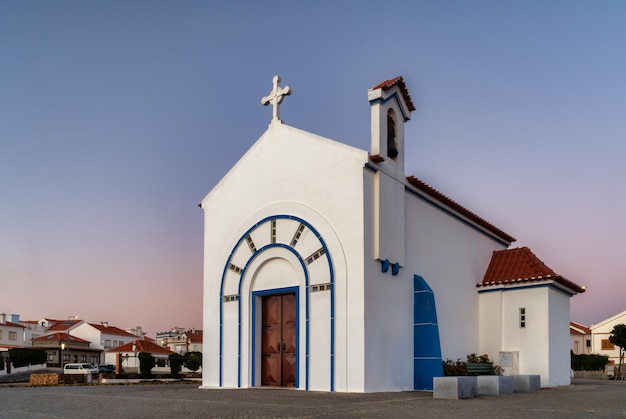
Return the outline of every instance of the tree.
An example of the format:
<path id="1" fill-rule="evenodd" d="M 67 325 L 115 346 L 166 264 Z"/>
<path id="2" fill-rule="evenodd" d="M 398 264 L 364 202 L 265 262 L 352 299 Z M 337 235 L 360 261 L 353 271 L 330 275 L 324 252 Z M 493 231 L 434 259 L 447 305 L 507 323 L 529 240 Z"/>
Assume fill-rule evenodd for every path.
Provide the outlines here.
<path id="1" fill-rule="evenodd" d="M 615 379 L 623 380 L 624 378 L 623 373 L 624 353 L 626 349 L 626 324 L 618 324 L 614 326 L 609 337 L 609 341 L 620 348 L 619 353 L 619 368 L 615 375 Z"/>

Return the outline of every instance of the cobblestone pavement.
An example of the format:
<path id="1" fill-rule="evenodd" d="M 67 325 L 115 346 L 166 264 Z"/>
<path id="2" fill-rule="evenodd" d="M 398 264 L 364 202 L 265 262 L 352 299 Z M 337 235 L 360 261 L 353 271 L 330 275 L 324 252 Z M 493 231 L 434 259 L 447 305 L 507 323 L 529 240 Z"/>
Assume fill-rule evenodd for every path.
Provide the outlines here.
<path id="1" fill-rule="evenodd" d="M 0 385 L 0 418 L 101 418 L 105 417 L 150 418 L 271 417 L 324 418 L 436 418 L 440 417 L 463 418 L 592 418 L 626 418 L 626 382 L 575 379 L 571 386 L 500 396 L 486 396 L 462 400 L 433 399 L 431 393 L 413 392 L 358 394 L 311 392 L 284 389 L 264 388 L 233 390 L 216 390 L 199 389 L 197 384 L 90 385 L 77 386 L 36 387 Z"/>

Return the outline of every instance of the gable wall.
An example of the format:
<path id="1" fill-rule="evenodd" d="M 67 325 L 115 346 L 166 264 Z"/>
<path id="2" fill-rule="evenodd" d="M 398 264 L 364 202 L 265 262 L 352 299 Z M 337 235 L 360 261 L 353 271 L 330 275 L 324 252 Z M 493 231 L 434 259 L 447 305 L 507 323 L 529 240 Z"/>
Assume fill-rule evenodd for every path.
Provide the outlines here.
<path id="1" fill-rule="evenodd" d="M 281 124 L 272 124 L 268 130 L 202 202 L 205 216 L 204 283 L 204 327 L 203 360 L 206 364 L 203 386 L 219 386 L 220 357 L 220 289 L 225 263 L 238 240 L 259 221 L 278 214 L 299 217 L 316 229 L 326 244 L 334 266 L 335 330 L 335 388 L 340 391 L 362 388 L 362 373 L 363 357 L 358 355 L 357 349 L 362 347 L 363 297 L 362 286 L 363 270 L 363 186 L 362 169 L 367 159 L 366 152 Z M 240 374 L 240 384 L 229 370 L 222 381 L 232 386 L 240 385 L 244 387 L 252 385 L 252 374 Z M 248 326 L 252 317 L 248 296 L 242 296 L 242 319 Z M 252 340 L 247 332 L 242 341 L 241 353 L 244 358 L 250 355 Z M 231 333 L 226 344 L 236 348 L 237 335 Z M 301 352 L 301 382 L 299 387 L 304 388 L 304 357 Z M 252 368 L 251 359 L 242 359 L 242 371 Z M 311 383 L 312 389 L 329 390 L 327 378 L 323 387 L 318 387 L 315 381 Z M 265 232 L 252 238 L 257 243 L 262 243 Z M 240 264 L 252 255 L 243 250 Z M 305 293 L 301 292 L 301 307 L 305 306 Z M 347 283 L 348 271 L 354 282 Z M 251 279 L 245 279 L 244 283 L 251 287 Z M 315 319 L 326 324 L 331 319 Z M 321 269 L 317 265 L 310 269 Z"/>

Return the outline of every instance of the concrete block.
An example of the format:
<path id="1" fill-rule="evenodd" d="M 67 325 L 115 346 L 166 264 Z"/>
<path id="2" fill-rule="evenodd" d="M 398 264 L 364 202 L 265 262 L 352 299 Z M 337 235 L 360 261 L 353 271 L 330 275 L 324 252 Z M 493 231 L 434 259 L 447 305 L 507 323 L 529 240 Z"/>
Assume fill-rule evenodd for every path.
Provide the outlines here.
<path id="1" fill-rule="evenodd" d="M 433 398 L 454 399 L 459 399 L 475 397 L 477 394 L 477 377 L 473 376 L 453 376 L 449 377 L 434 377 L 434 387 Z"/>
<path id="2" fill-rule="evenodd" d="M 540 375 L 513 375 L 513 392 L 529 392 L 539 390 L 541 387 L 540 379 Z"/>
<path id="3" fill-rule="evenodd" d="M 477 376 L 477 391 L 478 395 L 490 395 L 513 394 L 513 377 L 509 376 Z"/>

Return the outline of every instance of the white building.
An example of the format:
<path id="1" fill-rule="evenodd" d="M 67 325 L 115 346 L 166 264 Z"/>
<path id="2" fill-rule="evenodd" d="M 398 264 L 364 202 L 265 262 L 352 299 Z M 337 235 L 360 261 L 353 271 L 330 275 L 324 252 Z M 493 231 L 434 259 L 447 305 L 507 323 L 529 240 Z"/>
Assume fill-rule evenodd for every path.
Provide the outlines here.
<path id="1" fill-rule="evenodd" d="M 614 364 L 619 364 L 619 352 L 620 348 L 609 341 L 609 338 L 614 327 L 619 324 L 626 324 L 626 311 L 624 311 L 597 323 L 589 326 L 592 336 L 592 353 L 609 356 L 609 363 Z"/>
<path id="2" fill-rule="evenodd" d="M 264 102 L 273 104 L 273 117 L 268 129 L 202 201 L 205 224 L 204 320 L 203 387 L 292 386 L 307 390 L 362 392 L 432 389 L 432 377 L 442 375 L 442 359 L 464 359 L 469 353 L 486 353 L 498 360 L 501 350 L 515 356 L 515 372 L 542 374 L 542 386 L 569 384 L 569 366 L 560 361 L 569 358 L 569 297 L 582 289 L 569 281 L 546 278 L 515 283 L 508 278 L 485 282 L 485 272 L 492 257 L 508 247 L 515 239 L 413 176 L 407 178 L 404 172 L 404 126 L 415 108 L 401 76 L 384 82 L 367 91 L 371 110 L 371 150 L 367 152 L 284 124 L 279 117 L 279 103 L 291 90 L 279 86 L 280 79 L 275 76 L 274 87 Z M 520 329 L 520 308 L 528 309 L 526 326 Z M 563 333 L 553 331 L 562 325 Z"/>
<path id="3" fill-rule="evenodd" d="M 156 337 L 156 343 L 161 346 L 167 348 L 176 353 L 183 355 L 189 352 L 202 352 L 202 330 L 198 330 L 194 328 L 190 329 L 186 329 L 181 327 L 172 327 L 169 331 L 163 332 L 157 332 Z"/>
<path id="4" fill-rule="evenodd" d="M 19 316 L 15 317 L 17 315 L 9 315 L 8 320 L 6 314 L 2 313 L 0 316 L 0 347 L 9 348 L 19 347 L 20 348 L 26 346 L 24 339 L 24 331 L 25 327 L 19 323 Z"/>
<path id="5" fill-rule="evenodd" d="M 165 365 L 169 367 L 169 355 L 175 353 L 149 340 L 136 339 L 125 344 L 105 351 L 105 363 L 111 365 L 115 365 L 118 373 L 120 366 L 125 373 L 140 373 L 140 367 L 139 354 L 143 352 L 149 353 L 154 357 L 157 364 L 155 367 L 156 369 L 160 363 L 165 369 Z"/>
<path id="6" fill-rule="evenodd" d="M 585 288 L 578 285 L 558 274 L 542 262 L 526 247 L 494 252 L 482 282 L 478 285 L 480 322 L 479 320 L 480 352 L 489 354 L 491 358 L 496 360 L 512 373 L 541 375 L 541 386 L 550 387 L 570 384 L 571 374 L 569 322 L 569 299 L 574 295 L 585 291 Z"/>
<path id="7" fill-rule="evenodd" d="M 99 324 L 82 322 L 71 329 L 70 334 L 90 342 L 92 349 L 98 349 L 103 351 L 98 362 L 101 363 L 104 361 L 104 352 L 110 349 L 116 348 L 127 344 L 137 339 L 139 337 L 114 326 L 110 326 L 106 321 Z"/>
<path id="8" fill-rule="evenodd" d="M 572 352 L 577 355 L 582 354 L 591 354 L 592 345 L 592 341 L 591 330 L 586 326 L 576 322 L 570 321 L 570 326 L 571 348 Z"/>

